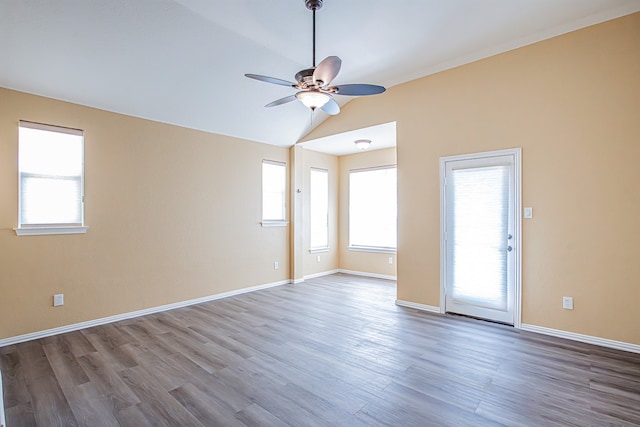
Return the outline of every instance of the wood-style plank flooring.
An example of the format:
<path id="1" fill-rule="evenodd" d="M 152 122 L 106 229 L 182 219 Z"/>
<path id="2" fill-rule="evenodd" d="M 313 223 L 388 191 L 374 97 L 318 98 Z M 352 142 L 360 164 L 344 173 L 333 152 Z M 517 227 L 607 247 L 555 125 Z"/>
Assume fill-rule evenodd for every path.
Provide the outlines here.
<path id="1" fill-rule="evenodd" d="M 0 348 L 0 366 L 3 374 L 7 427 L 28 426 L 367 426 L 473 426 L 496 425 L 521 426 L 640 426 L 640 355 L 558 339 L 470 319 L 426 313 L 394 305 L 395 286 L 393 282 L 339 274 L 234 297 Z"/>

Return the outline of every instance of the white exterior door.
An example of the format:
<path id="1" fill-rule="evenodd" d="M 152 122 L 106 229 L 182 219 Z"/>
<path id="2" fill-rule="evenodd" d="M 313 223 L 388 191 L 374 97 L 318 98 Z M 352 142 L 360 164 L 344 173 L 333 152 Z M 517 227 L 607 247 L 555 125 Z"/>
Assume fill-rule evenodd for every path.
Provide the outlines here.
<path id="1" fill-rule="evenodd" d="M 444 311 L 472 316 L 513 325 L 516 321 L 516 273 L 519 269 L 519 227 L 518 215 L 519 207 L 519 176 L 516 180 L 516 162 L 519 167 L 519 149 L 512 152 L 481 153 L 474 155 L 443 158 L 441 162 L 443 209 L 442 243 L 444 260 L 443 265 Z"/>

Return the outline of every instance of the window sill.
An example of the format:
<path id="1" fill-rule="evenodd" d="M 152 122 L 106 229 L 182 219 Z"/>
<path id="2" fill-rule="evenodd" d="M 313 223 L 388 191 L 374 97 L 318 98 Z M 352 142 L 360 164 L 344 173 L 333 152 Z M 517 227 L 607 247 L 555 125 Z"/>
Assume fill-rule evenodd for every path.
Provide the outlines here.
<path id="1" fill-rule="evenodd" d="M 309 253 L 313 254 L 318 253 L 323 253 L 331 251 L 329 247 L 318 247 L 316 248 L 311 248 L 309 249 Z"/>
<path id="2" fill-rule="evenodd" d="M 288 226 L 289 222 L 288 221 L 272 220 L 263 220 L 261 223 L 262 227 L 284 227 Z"/>
<path id="3" fill-rule="evenodd" d="M 24 227 L 14 228 L 14 230 L 18 236 L 48 235 L 76 234 L 86 234 L 88 227 L 86 226 L 45 226 L 41 227 Z"/>
<path id="4" fill-rule="evenodd" d="M 379 253 L 396 254 L 398 249 L 385 247 L 361 246 L 350 246 L 349 245 L 348 250 L 352 251 L 365 252 Z"/>

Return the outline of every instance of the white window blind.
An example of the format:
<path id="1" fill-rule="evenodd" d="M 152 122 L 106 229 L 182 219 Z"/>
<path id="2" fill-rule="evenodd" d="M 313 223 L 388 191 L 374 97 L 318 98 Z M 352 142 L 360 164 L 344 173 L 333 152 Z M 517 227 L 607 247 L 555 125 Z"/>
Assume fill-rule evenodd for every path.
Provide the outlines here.
<path id="1" fill-rule="evenodd" d="M 264 160 L 262 164 L 262 209 L 263 221 L 284 221 L 286 216 L 286 164 L 272 161 Z"/>
<path id="2" fill-rule="evenodd" d="M 449 256 L 452 261 L 450 269 L 452 275 L 451 290 L 453 299 L 459 302 L 499 310 L 507 310 L 507 271 L 508 267 L 507 250 L 509 194 L 509 165 L 453 170 L 447 178 L 447 185 L 451 187 L 452 196 L 449 222 Z"/>
<path id="3" fill-rule="evenodd" d="M 366 248 L 395 249 L 397 245 L 397 186 L 396 167 L 381 168 L 349 171 L 349 245 L 353 248 Z"/>
<path id="4" fill-rule="evenodd" d="M 83 226 L 83 131 L 21 121 L 19 127 L 19 227 L 28 227 L 54 225 Z"/>
<path id="5" fill-rule="evenodd" d="M 310 174 L 310 248 L 328 248 L 328 199 L 329 195 L 328 190 L 328 171 L 326 170 L 312 168 Z"/>

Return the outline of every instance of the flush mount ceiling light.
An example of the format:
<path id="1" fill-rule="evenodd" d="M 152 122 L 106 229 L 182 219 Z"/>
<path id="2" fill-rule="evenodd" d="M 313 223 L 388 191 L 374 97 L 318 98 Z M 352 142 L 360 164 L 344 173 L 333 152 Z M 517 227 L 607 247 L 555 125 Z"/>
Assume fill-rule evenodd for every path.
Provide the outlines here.
<path id="1" fill-rule="evenodd" d="M 368 84 L 348 84 L 333 86 L 328 86 L 337 75 L 341 67 L 341 59 L 336 56 L 330 56 L 324 59 L 316 67 L 316 48 L 315 19 L 316 11 L 322 8 L 323 0 L 305 0 L 305 5 L 313 14 L 313 35 L 312 68 L 301 70 L 295 75 L 296 83 L 276 78 L 254 74 L 245 74 L 246 77 L 274 84 L 291 87 L 297 89 L 298 93 L 279 99 L 268 104 L 264 107 L 271 107 L 287 103 L 297 99 L 313 111 L 318 108 L 331 115 L 335 115 L 340 112 L 340 108 L 331 95 L 361 96 L 377 94 L 384 92 L 385 87 Z"/>
<path id="2" fill-rule="evenodd" d="M 371 140 L 364 139 L 360 139 L 355 141 L 354 142 L 357 148 L 363 151 L 368 148 L 371 143 Z"/>

